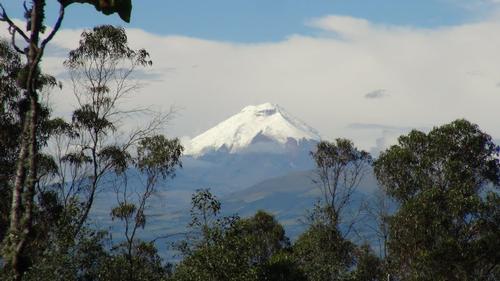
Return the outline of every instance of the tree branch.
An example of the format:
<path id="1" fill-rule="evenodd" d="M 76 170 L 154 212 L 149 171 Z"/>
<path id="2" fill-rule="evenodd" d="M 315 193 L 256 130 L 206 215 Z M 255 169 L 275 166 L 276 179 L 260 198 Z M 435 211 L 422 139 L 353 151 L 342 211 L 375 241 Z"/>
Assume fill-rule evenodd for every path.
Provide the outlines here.
<path id="1" fill-rule="evenodd" d="M 0 21 L 6 22 L 9 26 L 10 28 L 14 29 L 14 31 L 20 34 L 26 42 L 27 43 L 31 42 L 30 41 L 29 37 L 23 32 L 23 30 L 18 27 L 10 18 L 7 14 L 3 5 L 0 2 L 0 11 L 1 9 L 0 17 Z"/>
<path id="2" fill-rule="evenodd" d="M 15 38 L 16 38 L 16 30 L 14 29 L 11 31 L 8 32 L 11 34 L 11 43 L 14 49 L 18 52 L 24 55 L 27 53 L 19 47 L 17 46 Z M 10 27 L 9 29 L 11 29 Z"/>
<path id="3" fill-rule="evenodd" d="M 52 30 L 48 36 L 42 41 L 40 49 L 43 51 L 48 43 L 51 41 L 60 28 L 65 14 L 65 9 L 63 5 L 61 4 L 60 6 L 58 19 L 57 20 Z"/>

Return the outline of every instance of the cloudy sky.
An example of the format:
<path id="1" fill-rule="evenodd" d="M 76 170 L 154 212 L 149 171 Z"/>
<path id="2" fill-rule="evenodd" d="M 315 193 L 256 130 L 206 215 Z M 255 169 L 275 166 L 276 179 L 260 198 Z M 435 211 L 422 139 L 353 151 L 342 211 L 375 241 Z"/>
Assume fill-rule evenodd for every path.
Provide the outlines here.
<path id="1" fill-rule="evenodd" d="M 44 69 L 64 80 L 65 75 L 61 63 L 68 50 L 76 47 L 82 29 L 105 23 L 119 24 L 126 26 L 132 47 L 149 49 L 154 63 L 153 67 L 141 75 L 144 86 L 128 103 L 167 109 L 171 106 L 178 108 L 178 114 L 168 127 L 169 135 L 187 138 L 193 137 L 249 105 L 270 102 L 278 104 L 319 131 L 325 139 L 348 136 L 365 149 L 376 151 L 394 142 L 397 136 L 413 128 L 425 130 L 458 118 L 466 118 L 480 125 L 483 130 L 500 140 L 500 0 L 494 0 L 252 0 L 217 0 L 207 1 L 135 0 L 132 23 L 125 25 L 116 18 L 97 15 L 89 6 L 70 7 L 62 30 L 54 40 L 43 63 Z M 65 87 L 51 95 L 58 115 L 68 115 L 74 103 L 71 99 L 71 88 L 66 80 Z M 12 16 L 19 17 L 21 12 L 19 1 L 6 0 L 4 4 Z M 57 7 L 49 5 L 48 19 L 54 18 Z"/>

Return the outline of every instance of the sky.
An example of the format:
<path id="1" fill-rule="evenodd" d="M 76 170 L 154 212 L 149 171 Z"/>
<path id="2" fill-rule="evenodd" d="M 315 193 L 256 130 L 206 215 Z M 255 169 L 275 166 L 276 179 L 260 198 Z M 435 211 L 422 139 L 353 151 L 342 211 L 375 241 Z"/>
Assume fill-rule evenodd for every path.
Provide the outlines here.
<path id="1" fill-rule="evenodd" d="M 425 130 L 463 117 L 480 125 L 482 129 L 500 139 L 499 113 L 500 93 L 500 0 L 261 0 L 217 0 L 207 1 L 135 0 L 131 24 L 124 24 L 116 15 L 107 17 L 94 12 L 92 7 L 78 4 L 68 9 L 62 29 L 50 45 L 43 63 L 44 69 L 60 78 L 65 86 L 51 95 L 57 114 L 67 117 L 75 103 L 71 98 L 71 87 L 62 64 L 67 51 L 77 46 L 81 30 L 100 24 L 119 24 L 126 28 L 133 48 L 147 48 L 155 65 L 139 74 L 143 86 L 127 103 L 167 109 L 174 105 L 178 112 L 167 128 L 167 134 L 188 140 L 238 112 L 247 105 L 274 102 L 318 130 L 326 140 L 341 137 L 351 138 L 362 148 L 376 152 L 394 143 L 398 136 L 414 128 Z M 19 18 L 22 12 L 20 1 L 0 1 L 11 16 Z M 48 23 L 52 23 L 57 11 L 56 1 L 52 0 L 47 8 Z M 0 35 L 7 35 L 4 27 Z"/>
<path id="2" fill-rule="evenodd" d="M 317 31 L 303 24 L 306 20 L 334 14 L 366 19 L 379 24 L 426 27 L 434 27 L 454 25 L 477 20 L 488 14 L 497 4 L 498 0 L 421 0 L 417 1 L 405 0 L 254 0 L 213 0 L 209 1 L 191 0 L 147 0 L 146 4 L 135 0 L 132 21 L 127 27 L 142 29 L 155 34 L 164 35 L 174 34 L 205 39 L 235 42 L 255 42 L 283 40 L 292 34 L 314 35 Z M 108 17 L 94 13 L 92 6 L 75 4 L 67 10 L 67 16 L 64 22 L 65 28 L 87 28 L 92 25 L 108 23 L 120 25 L 125 25 L 116 17 Z M 18 17 L 23 14 L 18 1 L 6 0 L 1 1 L 11 14 Z M 47 17 L 55 19 L 58 11 L 57 2 L 53 0 L 48 3 Z"/>

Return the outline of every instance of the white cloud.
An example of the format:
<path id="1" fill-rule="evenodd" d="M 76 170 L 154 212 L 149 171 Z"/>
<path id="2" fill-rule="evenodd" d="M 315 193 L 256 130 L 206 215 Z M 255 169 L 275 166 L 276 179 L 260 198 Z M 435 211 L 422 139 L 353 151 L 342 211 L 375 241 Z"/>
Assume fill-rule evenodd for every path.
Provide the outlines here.
<path id="1" fill-rule="evenodd" d="M 318 130 L 327 138 L 350 137 L 363 148 L 368 149 L 393 142 L 395 137 L 384 129 L 362 130 L 348 126 L 353 123 L 380 124 L 397 127 L 430 127 L 464 117 L 479 124 L 483 129 L 496 137 L 500 137 L 499 117 L 500 91 L 497 85 L 500 80 L 500 22 L 493 20 L 433 29 L 420 29 L 408 27 L 376 25 L 365 20 L 347 17 L 330 16 L 310 21 L 308 25 L 322 29 L 322 34 L 315 36 L 292 35 L 280 42 L 252 44 L 242 44 L 205 40 L 180 36 L 159 36 L 135 29 L 127 30 L 133 47 L 148 48 L 154 62 L 151 71 L 156 75 L 129 103 L 143 105 L 152 104 L 166 108 L 175 104 L 183 109 L 172 123 L 169 132 L 178 136 L 194 136 L 237 112 L 246 105 L 267 102 L 277 103 Z M 53 43 L 60 48 L 71 49 L 78 44 L 80 30 L 62 30 Z M 69 91 L 71 87 L 67 83 L 64 91 L 53 96 L 59 112 L 69 112 L 71 104 Z M 50 73 L 62 73 L 61 57 L 53 56 L 44 59 L 44 66 Z M 390 99 L 367 99 L 363 96 L 375 89 L 390 89 Z"/>
<path id="2" fill-rule="evenodd" d="M 363 19 L 355 18 L 347 16 L 332 16 L 334 15 L 321 18 L 311 20 L 305 24 L 309 25 L 307 26 L 318 28 L 323 30 L 337 33 L 342 36 L 351 37 L 364 33 L 370 29 L 370 24 L 367 20 Z"/>

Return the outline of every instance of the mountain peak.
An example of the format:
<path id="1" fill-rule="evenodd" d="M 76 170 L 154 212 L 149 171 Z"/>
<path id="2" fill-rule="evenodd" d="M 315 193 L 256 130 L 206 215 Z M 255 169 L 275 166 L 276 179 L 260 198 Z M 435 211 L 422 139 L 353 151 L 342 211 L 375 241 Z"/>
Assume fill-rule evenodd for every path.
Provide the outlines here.
<path id="1" fill-rule="evenodd" d="M 208 152 L 223 150 L 231 153 L 235 153 L 253 150 L 257 147 L 262 150 L 265 147 L 272 151 L 292 145 L 298 145 L 302 142 L 313 141 L 319 141 L 320 137 L 317 131 L 298 119 L 293 117 L 278 105 L 270 103 L 247 106 L 238 113 L 198 136 L 192 139 L 191 143 L 186 148 L 186 155 L 200 156 Z"/>
<path id="2" fill-rule="evenodd" d="M 267 116 L 275 114 L 280 112 L 280 108 L 277 104 L 267 103 L 263 103 L 265 104 L 245 106 L 241 111 L 242 112 L 250 112 L 260 116 Z"/>

